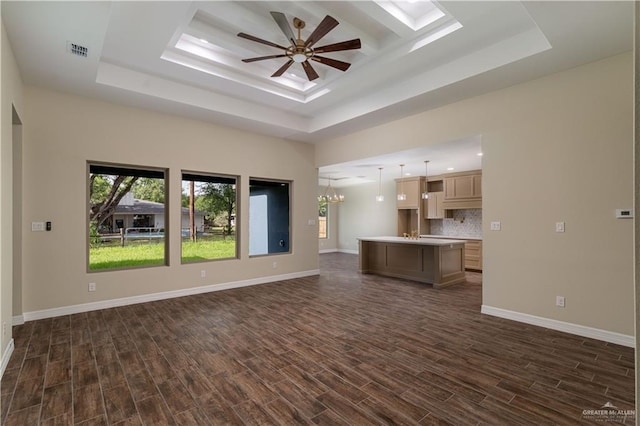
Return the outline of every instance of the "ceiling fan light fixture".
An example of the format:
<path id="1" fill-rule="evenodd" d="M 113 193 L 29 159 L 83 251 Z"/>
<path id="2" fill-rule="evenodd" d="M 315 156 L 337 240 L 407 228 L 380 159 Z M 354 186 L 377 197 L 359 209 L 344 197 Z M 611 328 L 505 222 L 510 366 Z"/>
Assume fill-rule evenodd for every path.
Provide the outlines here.
<path id="1" fill-rule="evenodd" d="M 307 60 L 307 56 L 303 53 L 296 53 L 291 56 L 291 59 L 293 59 L 293 61 L 297 63 L 301 63 Z"/>

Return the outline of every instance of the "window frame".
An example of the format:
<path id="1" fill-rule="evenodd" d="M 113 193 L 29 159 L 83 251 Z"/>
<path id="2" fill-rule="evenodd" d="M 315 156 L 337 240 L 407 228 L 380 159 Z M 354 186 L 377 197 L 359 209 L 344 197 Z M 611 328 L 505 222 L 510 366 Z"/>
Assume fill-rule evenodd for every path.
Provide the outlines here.
<path id="1" fill-rule="evenodd" d="M 318 204 L 318 239 L 322 240 L 326 240 L 329 239 L 329 208 L 330 204 L 326 201 L 320 201 L 319 199 Z M 324 218 L 325 227 L 325 231 L 324 236 L 320 236 L 320 218 Z M 321 207 L 320 207 L 322 203 L 324 203 L 326 207 L 325 208 L 325 214 L 324 216 L 320 216 L 320 211 Z"/>
<path id="2" fill-rule="evenodd" d="M 273 178 L 266 178 L 251 176 L 248 178 L 249 183 L 248 187 L 249 201 L 248 209 L 249 213 L 249 228 L 247 231 L 249 235 L 248 245 L 247 249 L 249 258 L 255 258 L 269 256 L 285 255 L 293 253 L 293 242 L 292 232 L 293 228 L 292 224 L 293 196 L 293 188 L 294 182 L 293 180 Z M 270 184 L 274 184 L 273 186 L 278 186 L 276 184 L 286 184 L 287 186 L 288 209 L 287 224 L 287 244 L 288 246 L 286 251 L 278 251 L 255 254 L 251 254 L 251 195 L 251 188 L 254 181 Z"/>
<path id="3" fill-rule="evenodd" d="M 87 160 L 86 165 L 86 174 L 85 189 L 86 193 L 85 202 L 86 213 L 85 230 L 86 272 L 90 274 L 160 267 L 166 267 L 170 266 L 170 222 L 169 193 L 170 171 L 168 167 L 137 165 L 99 161 Z M 90 256 L 91 244 L 91 236 L 90 232 L 91 218 L 90 210 L 91 202 L 91 198 L 90 179 L 92 166 L 98 168 L 128 171 L 133 172 L 137 171 L 144 172 L 151 174 L 162 173 L 164 184 L 164 207 L 163 214 L 164 218 L 163 255 L 164 258 L 162 264 L 154 264 L 96 269 L 91 269 L 91 260 Z M 107 175 L 107 173 L 98 173 L 103 174 Z"/>
<path id="4" fill-rule="evenodd" d="M 241 228 L 239 225 L 241 192 L 241 188 L 240 184 L 241 178 L 239 175 L 233 175 L 221 173 L 204 172 L 189 170 L 181 170 L 181 187 L 183 182 L 188 181 L 190 179 L 185 180 L 185 175 L 195 177 L 200 177 L 204 179 L 208 178 L 235 179 L 235 215 L 236 219 L 235 226 L 235 255 L 231 257 L 195 260 L 191 261 L 184 261 L 183 254 L 182 226 L 180 228 L 180 260 L 182 265 L 196 264 L 199 263 L 235 260 L 240 259 Z M 182 224 L 182 203 L 180 203 L 180 223 Z M 196 180 L 193 182 L 207 182 L 204 180 L 200 181 Z"/>

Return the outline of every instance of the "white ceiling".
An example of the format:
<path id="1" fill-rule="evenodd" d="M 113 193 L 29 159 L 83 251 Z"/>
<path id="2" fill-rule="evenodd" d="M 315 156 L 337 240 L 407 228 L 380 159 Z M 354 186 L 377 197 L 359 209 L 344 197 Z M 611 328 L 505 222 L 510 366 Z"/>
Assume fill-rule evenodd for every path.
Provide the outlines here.
<path id="1" fill-rule="evenodd" d="M 430 176 L 480 169 L 482 168 L 482 159 L 481 136 L 476 136 L 468 138 L 436 144 L 374 157 L 370 157 L 319 168 L 320 185 L 326 186 L 331 179 L 331 186 L 342 187 L 373 182 L 377 182 L 379 178 L 384 182 L 396 179 L 402 176 Z M 383 168 L 381 176 L 379 167 Z M 429 162 L 425 168 L 425 161 Z M 404 165 L 401 170 L 400 165 Z"/>
<path id="2" fill-rule="evenodd" d="M 2 0 L 2 17 L 25 84 L 38 86 L 199 119 L 261 133 L 314 143 L 355 131 L 626 51 L 632 48 L 633 2 L 484 1 L 324 1 L 250 1 L 34 2 Z M 272 79 L 270 75 L 287 61 L 282 58 L 244 64 L 240 59 L 281 53 L 278 49 L 237 37 L 240 31 L 285 46 L 290 44 L 268 12 L 283 11 L 290 23 L 295 16 L 307 22 L 301 36 L 305 40 L 326 15 L 332 15 L 340 24 L 317 43 L 316 47 L 360 37 L 362 49 L 322 55 L 353 64 L 345 73 L 312 61 L 320 77 L 310 84 L 298 63 L 289 68 L 294 74 Z M 67 52 L 68 42 L 88 47 L 88 58 L 80 58 Z M 377 158 L 361 164 L 389 164 L 397 159 Z M 432 158 L 434 172 L 445 165 Z M 469 157 L 477 147 L 469 147 Z"/>

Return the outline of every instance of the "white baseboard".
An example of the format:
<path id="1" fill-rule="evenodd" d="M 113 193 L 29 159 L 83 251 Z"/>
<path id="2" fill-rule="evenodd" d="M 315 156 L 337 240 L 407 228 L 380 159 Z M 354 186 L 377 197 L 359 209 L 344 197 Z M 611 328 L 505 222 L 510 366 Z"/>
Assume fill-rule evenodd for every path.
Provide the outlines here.
<path id="1" fill-rule="evenodd" d="M 20 325 L 24 324 L 25 320 L 23 315 L 19 315 L 17 316 L 13 316 L 12 319 L 12 324 L 13 326 Z"/>
<path id="2" fill-rule="evenodd" d="M 11 356 L 14 350 L 14 342 L 13 337 L 9 342 L 2 356 L 1 362 L 0 365 L 0 379 L 1 379 L 9 362 Z"/>
<path id="3" fill-rule="evenodd" d="M 580 325 L 551 319 L 493 307 L 486 305 L 482 305 L 481 309 L 481 313 L 538 326 L 577 335 L 630 347 L 635 347 L 635 337 L 633 336 Z"/>
<path id="4" fill-rule="evenodd" d="M 279 281 L 318 275 L 320 270 L 316 269 L 307 271 L 257 278 L 246 280 L 175 290 L 128 297 L 61 307 L 23 313 L 24 321 L 30 321 L 67 315 L 134 304 L 167 299 L 243 287 Z"/>
<path id="5" fill-rule="evenodd" d="M 338 249 L 321 249 L 320 251 L 319 249 L 319 254 L 331 253 L 338 252 Z"/>
<path id="6" fill-rule="evenodd" d="M 358 255 L 360 251 L 356 250 L 340 249 L 336 250 L 341 253 L 353 254 Z"/>

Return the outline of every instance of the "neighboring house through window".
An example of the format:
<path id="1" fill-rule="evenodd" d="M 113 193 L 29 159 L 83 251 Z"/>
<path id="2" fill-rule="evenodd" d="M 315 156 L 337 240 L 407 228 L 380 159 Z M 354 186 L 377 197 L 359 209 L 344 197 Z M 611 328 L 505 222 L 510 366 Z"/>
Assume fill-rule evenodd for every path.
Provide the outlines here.
<path id="1" fill-rule="evenodd" d="M 89 162 L 88 167 L 88 191 L 89 195 L 88 206 L 88 270 L 92 271 L 135 267 L 164 265 L 168 264 L 167 245 L 166 201 L 167 197 L 165 186 L 166 170 L 125 165 L 111 165 Z M 136 194 L 147 196 L 153 200 L 143 200 L 136 198 Z"/>

